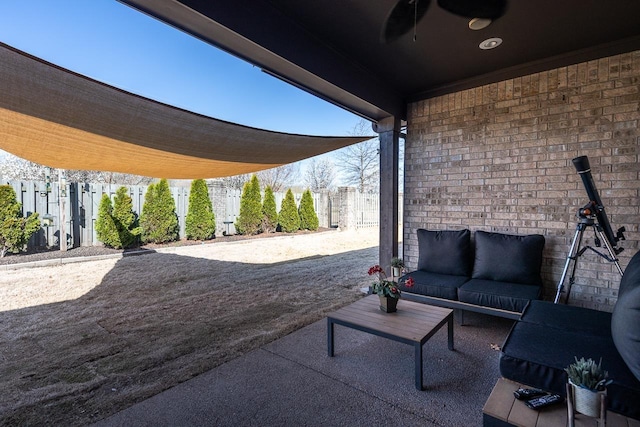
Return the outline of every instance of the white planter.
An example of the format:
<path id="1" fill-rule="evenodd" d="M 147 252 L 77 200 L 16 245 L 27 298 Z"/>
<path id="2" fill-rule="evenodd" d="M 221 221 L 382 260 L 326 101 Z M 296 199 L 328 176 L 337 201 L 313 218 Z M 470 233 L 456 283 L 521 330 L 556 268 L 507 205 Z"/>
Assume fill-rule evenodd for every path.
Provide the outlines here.
<path id="1" fill-rule="evenodd" d="M 574 407 L 576 412 L 595 418 L 600 418 L 601 403 L 604 395 L 606 395 L 606 391 L 595 391 L 576 385 L 569 381 L 573 390 Z"/>
<path id="2" fill-rule="evenodd" d="M 400 267 L 392 267 L 392 271 L 393 277 L 399 277 L 401 276 L 402 268 Z"/>

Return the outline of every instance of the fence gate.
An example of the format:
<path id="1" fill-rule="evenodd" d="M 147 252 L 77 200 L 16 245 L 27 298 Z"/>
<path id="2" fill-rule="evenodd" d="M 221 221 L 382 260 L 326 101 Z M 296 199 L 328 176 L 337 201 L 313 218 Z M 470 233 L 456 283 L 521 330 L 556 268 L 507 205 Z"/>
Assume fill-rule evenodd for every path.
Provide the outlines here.
<path id="1" fill-rule="evenodd" d="M 331 228 L 338 228 L 339 224 L 339 210 L 338 193 L 331 193 L 328 198 L 329 226 Z"/>

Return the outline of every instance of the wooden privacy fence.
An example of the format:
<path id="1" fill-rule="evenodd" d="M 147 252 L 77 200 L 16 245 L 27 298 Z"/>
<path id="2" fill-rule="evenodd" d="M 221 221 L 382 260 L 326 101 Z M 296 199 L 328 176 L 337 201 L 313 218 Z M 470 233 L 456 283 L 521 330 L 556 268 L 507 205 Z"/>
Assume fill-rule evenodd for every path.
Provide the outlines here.
<path id="1" fill-rule="evenodd" d="M 23 215 L 38 213 L 43 227 L 29 240 L 28 247 L 50 247 L 59 245 L 61 220 L 65 222 L 67 246 L 72 247 L 101 245 L 96 236 L 95 226 L 102 194 L 109 194 L 112 198 L 120 185 L 84 183 L 68 183 L 61 194 L 59 183 L 54 182 L 47 186 L 46 182 L 28 181 L 10 181 L 6 182 L 14 188 L 18 200 L 22 205 Z M 314 205 L 321 227 L 338 227 L 342 229 L 370 227 L 376 227 L 379 223 L 379 196 L 374 193 L 360 194 L 354 188 L 342 187 L 335 192 L 324 191 L 313 193 Z M 241 190 L 227 188 L 218 183 L 209 184 L 209 192 L 216 218 L 216 235 L 220 236 L 224 233 L 235 233 L 234 223 L 240 211 Z M 175 203 L 182 238 L 185 234 L 185 220 L 187 215 L 190 189 L 186 187 L 169 187 Z M 139 215 L 142 211 L 147 186 L 126 186 L 132 199 L 133 211 Z M 286 193 L 275 193 L 276 205 L 279 210 Z M 294 193 L 297 206 L 303 193 Z M 65 198 L 63 204 L 61 197 Z"/>

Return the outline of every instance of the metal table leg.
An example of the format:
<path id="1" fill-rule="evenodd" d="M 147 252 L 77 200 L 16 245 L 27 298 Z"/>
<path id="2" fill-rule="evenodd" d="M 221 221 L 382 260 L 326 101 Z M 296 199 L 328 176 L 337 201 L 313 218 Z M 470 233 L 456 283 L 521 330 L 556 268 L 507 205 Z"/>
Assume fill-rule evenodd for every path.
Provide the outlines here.
<path id="1" fill-rule="evenodd" d="M 423 384 L 422 380 L 423 376 L 422 351 L 422 344 L 417 342 L 414 346 L 415 352 L 415 385 L 418 390 L 423 391 Z"/>
<path id="2" fill-rule="evenodd" d="M 329 318 L 328 317 L 327 333 L 328 351 L 328 356 L 333 358 L 334 354 L 334 325 L 333 321 Z"/>
<path id="3" fill-rule="evenodd" d="M 453 315 L 450 315 L 448 319 L 448 346 L 449 350 L 454 350 L 454 319 Z"/>

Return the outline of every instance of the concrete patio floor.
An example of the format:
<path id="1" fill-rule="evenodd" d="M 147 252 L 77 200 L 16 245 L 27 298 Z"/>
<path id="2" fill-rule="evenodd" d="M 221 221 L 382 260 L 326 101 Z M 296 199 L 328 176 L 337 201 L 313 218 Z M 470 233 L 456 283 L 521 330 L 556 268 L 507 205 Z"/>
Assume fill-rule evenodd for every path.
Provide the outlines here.
<path id="1" fill-rule="evenodd" d="M 511 321 L 473 313 L 465 313 L 465 326 L 455 323 L 455 351 L 448 351 L 446 328 L 442 329 L 425 344 L 423 358 L 425 391 L 418 391 L 414 385 L 413 347 L 340 326 L 335 327 L 335 358 L 327 357 L 326 319 L 316 322 L 289 335 L 133 406 L 95 424 L 100 427 L 125 426 L 366 426 L 372 425 L 405 426 L 421 425 L 446 426 L 480 426 L 482 422 L 482 408 L 499 376 L 497 346 L 501 346 L 511 326 Z"/>

